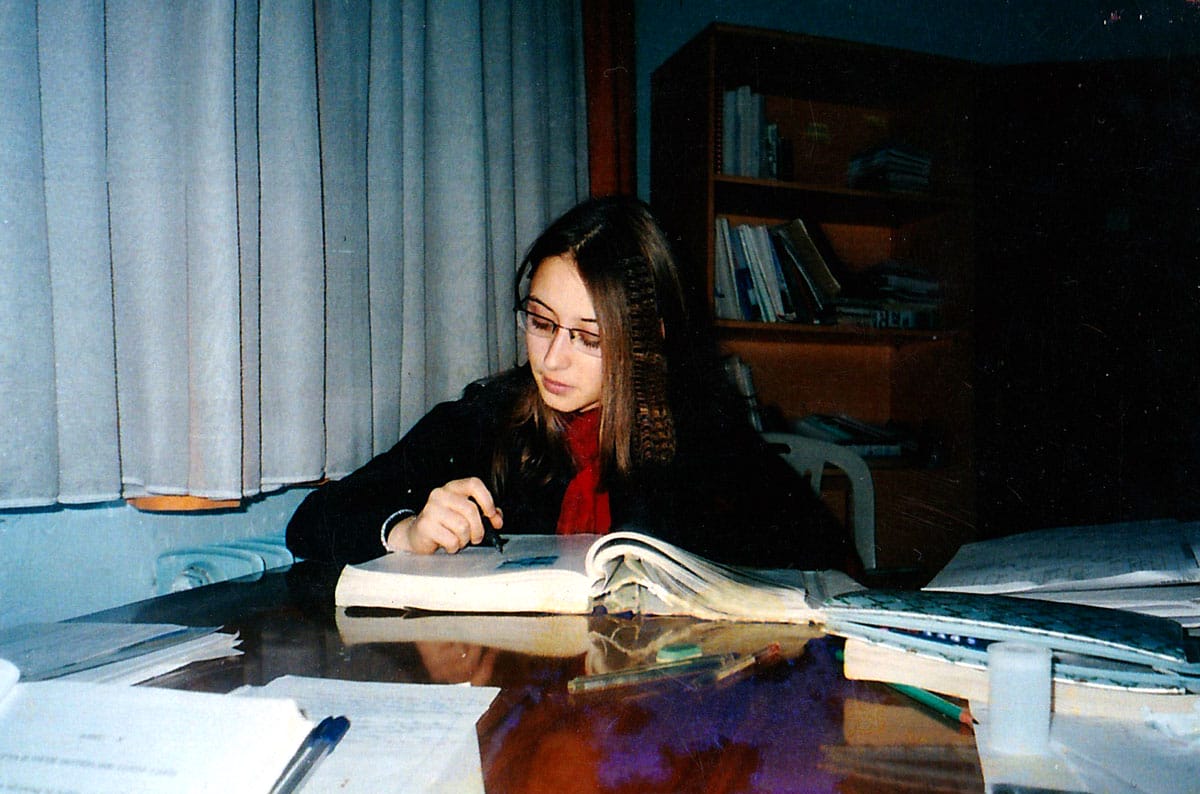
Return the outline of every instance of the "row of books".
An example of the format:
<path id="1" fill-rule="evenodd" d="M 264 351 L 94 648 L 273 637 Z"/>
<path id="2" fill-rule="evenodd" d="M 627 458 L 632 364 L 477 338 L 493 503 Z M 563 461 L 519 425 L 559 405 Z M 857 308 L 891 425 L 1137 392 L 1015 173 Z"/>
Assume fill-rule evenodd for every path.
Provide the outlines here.
<path id="1" fill-rule="evenodd" d="M 841 290 L 841 286 L 800 219 L 776 226 L 749 224 L 731 225 L 726 217 L 718 217 L 715 222 L 716 239 L 714 285 L 715 310 L 717 318 L 770 322 L 793 322 L 826 323 L 834 321 L 834 300 Z"/>
<path id="2" fill-rule="evenodd" d="M 778 125 L 766 121 L 764 96 L 744 85 L 727 91 L 723 97 L 720 172 L 726 175 L 771 179 L 788 178 L 790 153 L 789 145 L 780 139 Z"/>
<path id="3" fill-rule="evenodd" d="M 941 326 L 941 292 L 939 282 L 918 269 L 889 261 L 855 276 L 851 288 L 846 288 L 802 218 L 776 225 L 732 224 L 724 216 L 715 219 L 714 302 L 716 318 L 757 322 L 788 322 L 825 325 L 837 323 L 889 329 L 935 329 Z"/>
<path id="4" fill-rule="evenodd" d="M 778 124 L 770 122 L 765 115 L 765 96 L 754 91 L 747 84 L 724 91 L 718 154 L 720 174 L 766 179 L 792 179 L 793 166 L 790 142 L 781 137 Z M 888 143 L 863 152 L 851 158 L 847 170 L 847 185 L 852 188 L 890 192 L 925 193 L 929 190 L 932 159 L 927 153 L 899 143 Z"/>

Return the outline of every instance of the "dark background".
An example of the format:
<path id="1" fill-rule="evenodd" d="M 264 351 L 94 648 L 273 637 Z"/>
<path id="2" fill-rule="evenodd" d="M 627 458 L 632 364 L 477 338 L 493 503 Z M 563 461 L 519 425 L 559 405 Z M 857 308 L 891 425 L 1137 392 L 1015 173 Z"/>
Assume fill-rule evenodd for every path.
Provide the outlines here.
<path id="1" fill-rule="evenodd" d="M 977 101 L 976 439 L 980 533 L 985 536 L 1045 526 L 1200 515 L 1200 368 L 1197 364 L 1200 306 L 1200 60 L 1194 57 L 1081 63 L 1009 66 L 983 71 Z"/>

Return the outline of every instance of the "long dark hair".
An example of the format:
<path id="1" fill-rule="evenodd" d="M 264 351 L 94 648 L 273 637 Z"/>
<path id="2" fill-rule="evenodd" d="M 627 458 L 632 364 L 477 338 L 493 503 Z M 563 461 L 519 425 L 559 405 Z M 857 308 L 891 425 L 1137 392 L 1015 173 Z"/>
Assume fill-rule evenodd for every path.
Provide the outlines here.
<path id="1" fill-rule="evenodd" d="M 646 204 L 634 198 L 613 196 L 584 201 L 553 222 L 530 247 L 517 273 L 518 304 L 524 297 L 536 268 L 549 257 L 572 257 L 593 302 L 601 334 L 602 367 L 600 452 L 603 480 L 627 476 L 642 465 L 666 464 L 675 456 L 676 429 L 672 406 L 688 373 L 695 343 L 676 258 L 670 241 Z M 515 406 L 511 427 L 522 447 L 519 464 L 527 473 L 553 467 L 563 460 L 561 432 L 566 420 L 542 401 L 533 383 Z M 497 482 L 503 482 L 503 471 L 497 471 Z"/>

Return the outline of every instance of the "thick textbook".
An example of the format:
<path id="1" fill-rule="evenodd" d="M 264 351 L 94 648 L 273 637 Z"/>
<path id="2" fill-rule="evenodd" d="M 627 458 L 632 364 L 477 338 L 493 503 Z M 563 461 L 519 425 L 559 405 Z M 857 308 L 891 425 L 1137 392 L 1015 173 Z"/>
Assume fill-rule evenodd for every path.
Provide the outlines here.
<path id="1" fill-rule="evenodd" d="M 395 553 L 343 569 L 334 595 L 338 607 L 378 607 L 452 612 L 589 614 L 599 607 L 610 613 L 685 615 L 707 619 L 792 623 L 820 622 L 820 603 L 831 596 L 863 587 L 839 571 L 809 572 L 736 568 L 714 563 L 661 540 L 639 533 L 621 530 L 607 535 L 512 535 L 502 555 L 493 547 L 470 547 L 456 554 L 415 555 Z"/>
<path id="2" fill-rule="evenodd" d="M 1171 680 L 1200 693 L 1200 645 L 1174 621 L 1127 611 L 990 594 L 879 590 L 848 593 L 829 599 L 824 606 L 826 630 L 832 633 L 932 653 L 957 661 L 985 660 L 988 643 L 1013 639 L 1048 647 L 1057 654 L 1056 671 L 1079 666 L 1078 676 L 1101 675 L 1118 685 Z"/>
<path id="3" fill-rule="evenodd" d="M 975 702 L 987 702 L 989 698 L 986 662 L 982 659 L 974 661 L 953 660 L 937 653 L 916 650 L 882 642 L 848 638 L 844 647 L 844 676 L 853 680 L 870 680 L 911 686 Z M 1054 672 L 1052 697 L 1054 712 L 1093 717 L 1123 717 L 1138 716 L 1144 708 L 1156 713 L 1195 713 L 1200 707 L 1200 696 L 1179 685 L 1146 683 L 1141 685 L 1118 685 L 1100 680 L 1073 677 L 1068 670 L 1059 669 Z"/>

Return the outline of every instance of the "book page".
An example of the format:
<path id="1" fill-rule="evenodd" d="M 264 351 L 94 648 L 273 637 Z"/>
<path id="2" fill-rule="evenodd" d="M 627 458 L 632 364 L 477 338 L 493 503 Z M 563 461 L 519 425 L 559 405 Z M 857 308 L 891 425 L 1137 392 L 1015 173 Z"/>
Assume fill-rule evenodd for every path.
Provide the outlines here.
<path id="1" fill-rule="evenodd" d="M 476 724 L 499 691 L 498 687 L 363 682 L 290 676 L 283 676 L 262 687 L 247 687 L 235 691 L 235 695 L 251 697 L 291 697 L 310 713 L 346 715 L 350 721 L 350 729 L 334 751 L 323 760 L 306 783 L 307 791 L 374 792 L 395 790 L 400 783 L 406 792 L 484 792 Z"/>
<path id="2" fill-rule="evenodd" d="M 0 791 L 43 792 L 139 792 L 144 794 L 210 791 L 267 793 L 313 726 L 291 701 L 275 699 L 251 700 L 206 693 L 154 688 L 82 683 L 59 680 L 17 684 L 0 705 Z"/>
<path id="3" fill-rule="evenodd" d="M 1151 521 L 1045 529 L 964 545 L 925 589 L 989 593 L 1021 592 L 1039 589 L 1091 589 L 1200 582 L 1200 569 L 1190 541 L 1198 525 L 1167 521 Z"/>
<path id="4" fill-rule="evenodd" d="M 593 545 L 587 560 L 587 569 L 593 580 L 593 599 L 613 611 L 631 610 L 648 614 L 684 614 L 707 619 L 799 623 L 817 622 L 821 617 L 819 603 L 826 594 L 862 588 L 846 575 L 836 571 L 806 572 L 740 568 L 714 563 L 656 538 L 633 532 L 614 532 Z"/>

